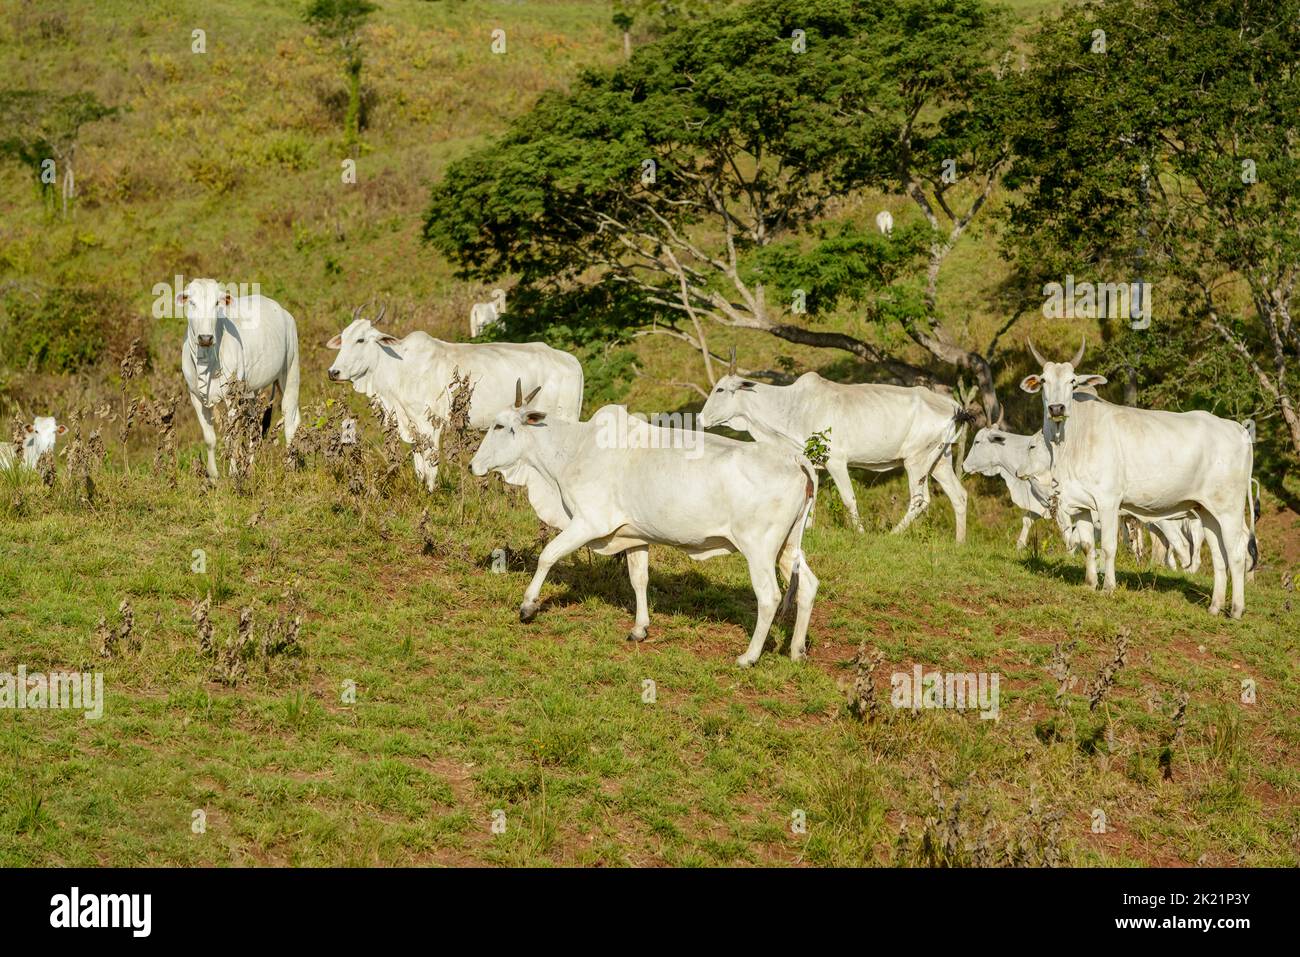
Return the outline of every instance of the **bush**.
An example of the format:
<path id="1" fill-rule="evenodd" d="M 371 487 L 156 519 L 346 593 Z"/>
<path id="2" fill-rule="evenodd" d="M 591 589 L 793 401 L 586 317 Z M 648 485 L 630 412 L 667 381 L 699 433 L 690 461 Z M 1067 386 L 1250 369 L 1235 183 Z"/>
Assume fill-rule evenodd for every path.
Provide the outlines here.
<path id="1" fill-rule="evenodd" d="M 133 327 L 125 301 L 118 295 L 99 288 L 59 286 L 47 289 L 38 297 L 19 291 L 10 291 L 0 303 L 0 362 L 16 371 L 59 373 L 74 372 L 103 358 L 123 331 Z"/>

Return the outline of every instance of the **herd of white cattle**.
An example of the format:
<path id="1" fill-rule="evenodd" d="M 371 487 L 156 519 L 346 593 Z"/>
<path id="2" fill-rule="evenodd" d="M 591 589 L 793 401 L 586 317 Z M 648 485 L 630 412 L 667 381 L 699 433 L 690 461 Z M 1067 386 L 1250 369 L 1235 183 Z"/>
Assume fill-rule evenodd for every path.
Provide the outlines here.
<path id="1" fill-rule="evenodd" d="M 415 475 L 432 491 L 438 465 L 424 454 L 438 448 L 457 374 L 473 384 L 468 426 L 486 433 L 470 465 L 475 476 L 497 472 L 509 484 L 524 487 L 537 517 L 558 532 L 542 551 L 519 611 L 525 623 L 536 615 L 545 578 L 556 562 L 584 546 L 602 554 L 625 553 L 637 609 L 630 641 L 646 638 L 649 545 L 671 545 L 699 560 L 738 551 L 746 558 L 759 610 L 742 667 L 757 662 L 774 618 L 796 609 L 789 656 L 802 660 L 817 582 L 802 548 L 818 487 L 818 468 L 804 455 L 811 436 L 822 435 L 830 448 L 823 462 L 857 531 L 863 530 L 848 469 L 905 470 L 910 504 L 892 531 L 901 532 L 929 506 L 932 476 L 951 502 L 958 542 L 965 538 L 967 497 L 953 463 L 973 416 L 956 401 L 921 387 L 835 383 L 809 372 L 787 386 L 766 385 L 736 374 L 735 361 L 707 399 L 698 424 L 750 433 L 752 443 L 694 430 L 688 435 L 607 405 L 582 422 L 583 368 L 574 356 L 539 343 L 454 343 L 417 331 L 398 340 L 356 310 L 349 325 L 325 345 L 338 353 L 328 370 L 329 381 L 346 383 L 380 405 L 413 450 Z M 1088 586 L 1097 587 L 1096 552 L 1104 563 L 1104 591 L 1114 590 L 1117 540 L 1125 520 L 1146 523 L 1167 552 L 1169 564 L 1195 570 L 1203 538 L 1208 542 L 1215 576 L 1210 613 L 1222 610 L 1231 578 L 1231 616 L 1244 612 L 1244 581 L 1257 560 L 1254 526 L 1258 505 L 1252 493 L 1253 428 L 1200 411 L 1177 413 L 1113 405 L 1095 393 L 1106 378 L 1079 372 L 1084 347 L 1068 362 L 1047 361 L 1029 344 L 1042 372 L 1026 376 L 1020 388 L 1043 399 L 1043 429 L 1027 437 L 988 427 L 977 432 L 963 470 L 1004 478 L 1014 504 L 1025 511 L 1019 547 L 1024 547 L 1035 517 L 1056 520 L 1069 547 L 1086 552 Z M 260 295 L 235 297 L 224 284 L 205 279 L 192 281 L 176 299 L 188 322 L 180 364 L 207 448 L 207 474 L 218 477 L 213 409 L 219 402 L 269 387 L 280 393 L 286 445 L 299 425 L 300 356 L 294 318 L 276 302 Z M 65 429 L 43 416 L 27 427 L 18 463 L 12 446 L 0 445 L 0 467 L 35 466 Z"/>

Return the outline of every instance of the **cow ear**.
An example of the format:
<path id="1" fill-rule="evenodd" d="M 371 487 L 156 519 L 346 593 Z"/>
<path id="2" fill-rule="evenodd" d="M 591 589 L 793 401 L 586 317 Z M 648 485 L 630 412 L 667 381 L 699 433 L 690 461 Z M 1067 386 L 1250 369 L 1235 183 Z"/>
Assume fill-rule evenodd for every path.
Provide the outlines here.
<path id="1" fill-rule="evenodd" d="M 342 338 L 341 333 L 335 335 L 326 342 L 326 347 L 332 350 L 340 350 L 342 345 Z"/>
<path id="2" fill-rule="evenodd" d="M 390 335 L 382 335 L 377 341 L 382 345 L 391 346 L 397 344 L 400 340 Z"/>
<path id="3" fill-rule="evenodd" d="M 227 307 L 231 306 L 233 301 L 232 297 L 229 291 L 224 291 L 220 298 L 220 302 Z"/>
<path id="4" fill-rule="evenodd" d="M 24 425 L 24 431 L 28 434 L 33 434 L 35 431 L 34 427 L 30 424 Z"/>
<path id="5" fill-rule="evenodd" d="M 747 391 L 754 391 L 756 383 L 748 380 L 745 380 L 740 383 L 739 389 Z"/>
<path id="6" fill-rule="evenodd" d="M 190 298 L 186 292 L 182 291 L 177 294 L 175 298 L 175 302 L 178 308 L 184 308 L 189 303 Z"/>
<path id="7" fill-rule="evenodd" d="M 533 426 L 540 425 L 546 417 L 548 413 L 534 411 L 528 413 L 524 419 L 524 424 Z"/>
<path id="8" fill-rule="evenodd" d="M 1080 376 L 1076 378 L 1075 387 L 1096 387 L 1106 384 L 1109 380 L 1105 377 L 1100 375 L 1090 374 L 1091 375 Z"/>
<path id="9" fill-rule="evenodd" d="M 1042 381 L 1038 375 L 1031 374 L 1023 379 L 1020 384 L 1020 388 L 1027 393 L 1038 393 L 1041 387 Z"/>
<path id="10" fill-rule="evenodd" d="M 58 435 L 62 435 L 67 433 L 68 429 L 66 425 L 61 425 L 57 426 L 56 433 Z"/>

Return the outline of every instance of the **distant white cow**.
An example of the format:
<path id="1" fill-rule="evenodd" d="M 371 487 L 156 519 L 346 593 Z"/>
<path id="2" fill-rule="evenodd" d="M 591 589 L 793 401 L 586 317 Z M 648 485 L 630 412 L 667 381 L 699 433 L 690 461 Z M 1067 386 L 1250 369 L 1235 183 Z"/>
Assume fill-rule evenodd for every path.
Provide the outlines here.
<path id="1" fill-rule="evenodd" d="M 411 444 L 418 433 L 436 449 L 440 441 L 441 425 L 450 412 L 450 386 L 455 374 L 468 375 L 473 389 L 468 425 L 474 429 L 485 429 L 492 424 L 497 413 L 512 406 L 516 380 L 521 379 L 526 389 L 544 388 L 542 409 L 572 422 L 580 417 L 584 386 L 583 369 L 576 357 L 541 343 L 455 343 L 438 340 L 419 330 L 400 340 L 379 330 L 370 320 L 361 317 L 359 306 L 347 328 L 327 342 L 327 347 L 339 351 L 327 374 L 332 381 L 351 382 L 356 391 L 377 400 L 395 418 L 402 440 Z M 431 492 L 435 487 L 438 462 L 428 462 L 420 451 L 412 452 L 416 474 Z M 383 320 L 383 310 L 375 321 Z"/>
<path id="2" fill-rule="evenodd" d="M 477 338 L 488 327 L 497 323 L 506 310 L 505 293 L 501 290 L 496 290 L 491 302 L 473 304 L 470 314 L 470 332 L 471 338 Z"/>
<path id="3" fill-rule="evenodd" d="M 955 401 L 924 388 L 874 384 L 846 385 L 829 381 L 810 371 L 788 386 L 770 386 L 735 376 L 733 370 L 716 384 L 699 417 L 703 427 L 726 426 L 751 433 L 758 442 L 773 442 L 801 454 L 810 435 L 829 429 L 829 457 L 825 465 L 857 530 L 863 532 L 849 473 L 849 466 L 884 472 L 903 466 L 908 476 L 909 508 L 892 531 L 901 533 L 930 503 L 929 479 L 932 475 L 949 498 L 954 510 L 957 542 L 965 540 L 967 496 L 952 467 L 952 446 L 960 439 L 971 416 Z"/>
<path id="4" fill-rule="evenodd" d="M 54 452 L 57 437 L 66 434 L 67 427 L 58 424 L 53 416 L 37 416 L 32 423 L 25 426 L 22 443 L 20 460 L 16 460 L 14 446 L 7 442 L 0 444 L 0 469 L 12 469 L 17 461 L 21 466 L 34 469 L 42 455 Z"/>
<path id="5" fill-rule="evenodd" d="M 698 561 L 739 550 L 746 558 L 758 605 L 758 617 L 748 649 L 736 662 L 743 667 L 757 662 L 774 618 L 793 599 L 797 607 L 789 654 L 795 661 L 805 657 L 806 635 L 818 582 L 800 551 L 803 529 L 816 492 L 815 470 L 804 456 L 767 446 L 698 433 L 699 447 L 685 448 L 666 430 L 632 418 L 622 406 L 605 406 L 586 423 L 556 421 L 519 399 L 522 404 L 499 413 L 471 463 L 473 474 L 481 476 L 495 470 L 524 479 L 539 516 L 563 529 L 542 551 L 520 608 L 520 621 L 529 622 L 538 612 L 540 591 L 553 564 L 584 545 L 603 555 L 627 551 L 637 607 L 634 637 L 643 637 L 648 626 L 648 547 L 652 544 L 673 545 Z M 776 574 L 777 566 L 788 582 L 784 603 Z"/>
<path id="6" fill-rule="evenodd" d="M 1204 524 L 1214 566 L 1214 582 L 1210 611 L 1218 614 L 1225 602 L 1229 574 L 1232 582 L 1231 617 L 1240 618 L 1245 608 L 1244 582 L 1247 568 L 1257 557 L 1251 496 L 1253 450 L 1246 427 L 1202 411 L 1178 413 L 1113 405 L 1079 389 L 1106 383 L 1105 377 L 1076 372 L 1085 347 L 1069 362 L 1057 363 L 1044 360 L 1030 344 L 1030 351 L 1043 367 L 1041 373 L 1027 376 L 1020 385 L 1025 392 L 1043 395 L 1044 431 L 1030 443 L 1027 467 L 1018 477 L 1031 480 L 1039 492 L 1055 499 L 1067 515 L 1087 515 L 1100 529 L 1100 546 L 1105 566 L 1104 591 L 1114 591 L 1114 566 L 1121 510 L 1150 521 L 1198 516 Z"/>
<path id="7" fill-rule="evenodd" d="M 892 214 L 887 210 L 882 210 L 875 216 L 875 221 L 881 233 L 887 236 L 891 234 L 894 225 Z"/>
<path id="8" fill-rule="evenodd" d="M 219 403 L 269 386 L 280 391 L 286 447 L 291 443 L 299 423 L 299 396 L 300 370 L 296 327 L 293 317 L 275 301 L 260 295 L 236 298 L 225 285 L 210 279 L 195 279 L 177 297 L 177 304 L 187 319 L 187 330 L 182 349 L 182 370 L 207 448 L 207 475 L 214 480 L 219 476 L 215 457 L 216 439 L 212 409 Z"/>
<path id="9" fill-rule="evenodd" d="M 1029 459 L 1029 447 L 1035 436 L 1021 435 L 992 428 L 982 428 L 975 436 L 963 463 L 964 471 L 1003 479 L 1014 504 L 1023 510 L 1021 533 L 1015 545 L 1018 551 L 1026 547 L 1031 526 L 1037 518 L 1050 517 L 1050 500 L 1037 491 L 1032 483 L 1018 476 L 1026 469 Z M 1194 518 L 1180 521 L 1158 520 L 1151 522 L 1154 557 L 1156 542 L 1162 549 L 1156 561 L 1172 568 L 1185 568 L 1195 572 L 1199 556 L 1189 552 L 1188 541 L 1200 527 L 1200 521 Z M 1079 525 L 1071 523 L 1061 530 L 1071 554 L 1082 544 L 1095 579 L 1094 542 L 1083 542 Z"/>

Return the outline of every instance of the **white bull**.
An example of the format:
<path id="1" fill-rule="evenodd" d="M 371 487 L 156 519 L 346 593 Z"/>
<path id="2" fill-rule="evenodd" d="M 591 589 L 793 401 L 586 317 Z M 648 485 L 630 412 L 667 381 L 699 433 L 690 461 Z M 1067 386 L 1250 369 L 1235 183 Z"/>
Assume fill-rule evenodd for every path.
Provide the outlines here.
<path id="1" fill-rule="evenodd" d="M 1112 405 L 1081 389 L 1103 385 L 1105 377 L 1076 372 L 1085 347 L 1068 363 L 1045 361 L 1030 344 L 1030 351 L 1042 365 L 1042 373 L 1027 376 L 1020 385 L 1025 392 L 1043 395 L 1044 427 L 1028 446 L 1028 461 L 1019 477 L 1030 480 L 1068 515 L 1086 513 L 1100 528 L 1100 547 L 1104 564 L 1104 591 L 1115 589 L 1114 567 L 1121 511 L 1145 520 L 1199 517 L 1209 540 L 1215 578 L 1209 612 L 1220 612 L 1232 577 L 1231 616 L 1239 619 L 1245 608 L 1244 584 L 1247 567 L 1257 556 L 1251 495 L 1253 448 L 1246 428 L 1203 411 L 1179 413 Z"/>
<path id="2" fill-rule="evenodd" d="M 901 533 L 930 503 L 929 479 L 932 475 L 949 498 L 954 511 L 957 542 L 965 540 L 967 496 L 953 469 L 952 448 L 962 435 L 969 416 L 957 402 L 924 388 L 874 384 L 839 384 L 809 371 L 789 386 L 770 386 L 735 375 L 733 371 L 717 383 L 699 416 L 705 429 L 722 425 L 751 433 L 758 442 L 769 442 L 803 454 L 808 437 L 829 428 L 829 455 L 825 465 L 858 532 L 863 530 L 849 473 L 850 466 L 881 472 L 903 467 L 908 477 L 909 507 L 892 531 Z"/>
<path id="3" fill-rule="evenodd" d="M 1017 550 L 1025 549 L 1032 524 L 1038 518 L 1051 517 L 1049 498 L 1039 493 L 1031 482 L 1018 476 L 1028 467 L 1029 447 L 1035 437 L 1007 432 L 994 428 L 982 428 L 975 436 L 963 463 L 965 472 L 1001 478 L 1006 485 L 1013 503 L 1023 511 L 1021 532 L 1016 543 Z M 1167 551 L 1169 568 L 1185 568 L 1194 573 L 1198 565 L 1198 553 L 1189 551 L 1189 539 L 1199 544 L 1198 534 L 1203 535 L 1199 520 L 1193 518 L 1181 521 L 1159 520 L 1151 522 L 1153 541 L 1161 543 Z M 1071 525 L 1061 530 L 1069 551 L 1073 552 L 1079 545 L 1083 545 L 1089 566 L 1088 579 L 1095 584 L 1096 576 L 1094 550 L 1095 541 L 1082 541 L 1078 525 Z M 1166 562 L 1166 553 L 1162 551 L 1156 558 L 1157 563 Z"/>
<path id="4" fill-rule="evenodd" d="M 494 470 L 521 477 L 541 518 L 562 530 L 542 551 L 520 608 L 521 621 L 530 621 L 538 611 L 540 591 L 553 564 L 584 545 L 601 554 L 628 553 L 629 572 L 636 595 L 636 624 L 632 637 L 643 637 L 648 626 L 648 547 L 652 544 L 673 545 L 698 560 L 738 551 L 746 557 L 759 611 L 748 649 L 737 661 L 743 667 L 757 662 L 778 609 L 795 600 L 796 613 L 789 654 L 794 661 L 805 657 L 806 635 L 818 582 L 801 554 L 803 527 L 815 496 L 815 469 L 802 455 L 698 432 L 699 446 L 687 449 L 665 430 L 632 418 L 622 406 L 605 406 L 586 423 L 556 421 L 520 400 L 522 405 L 500 412 L 471 463 L 472 472 L 480 477 Z M 788 582 L 784 604 L 776 573 L 778 567 Z"/>
<path id="5" fill-rule="evenodd" d="M 177 304 L 187 319 L 187 330 L 182 349 L 182 370 L 207 448 L 207 474 L 214 481 L 218 476 L 212 407 L 247 391 L 255 392 L 269 386 L 280 391 L 286 447 L 291 443 L 300 421 L 298 404 L 300 373 L 296 327 L 293 317 L 276 302 L 260 295 L 234 297 L 227 286 L 210 279 L 195 279 L 177 297 Z"/>
<path id="6" fill-rule="evenodd" d="M 16 459 L 14 447 L 8 443 L 0 444 L 0 469 L 12 469 L 17 462 L 28 469 L 35 469 L 42 455 L 54 452 L 58 436 L 65 435 L 68 427 L 57 424 L 56 419 L 50 416 L 37 416 L 32 423 L 24 426 L 21 447 L 21 459 Z"/>
<path id="7" fill-rule="evenodd" d="M 441 424 L 448 418 L 452 396 L 449 388 L 455 375 L 468 376 L 473 389 L 469 413 L 469 427 L 480 430 L 488 428 L 501 410 L 512 407 L 516 381 L 521 378 L 526 389 L 542 389 L 549 398 L 539 407 L 559 418 L 575 421 L 580 417 L 584 386 L 583 370 L 576 357 L 541 343 L 455 343 L 438 340 L 419 330 L 400 340 L 379 330 L 371 321 L 360 317 L 360 308 L 356 309 L 352 323 L 326 343 L 328 348 L 339 351 L 327 374 L 332 381 L 350 381 L 356 391 L 376 400 L 395 417 L 401 439 L 411 444 L 419 434 L 436 450 L 441 438 Z M 437 461 L 429 462 L 419 450 L 412 454 L 416 474 L 431 492 L 436 486 Z"/>

